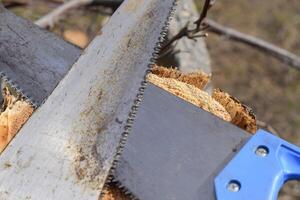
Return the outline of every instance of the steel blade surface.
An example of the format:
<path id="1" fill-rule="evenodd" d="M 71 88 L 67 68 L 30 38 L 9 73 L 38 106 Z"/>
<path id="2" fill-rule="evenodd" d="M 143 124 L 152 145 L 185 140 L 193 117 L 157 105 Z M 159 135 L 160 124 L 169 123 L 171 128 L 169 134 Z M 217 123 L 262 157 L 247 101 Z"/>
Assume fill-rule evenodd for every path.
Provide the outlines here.
<path id="1" fill-rule="evenodd" d="M 40 28 L 31 22 L 15 15 L 0 5 L 0 72 L 4 79 L 5 79 L 16 89 L 29 99 L 30 102 L 36 106 L 40 105 L 50 94 L 65 75 L 73 64 L 78 58 L 81 52 L 81 50 L 60 38 L 49 32 Z"/>
<path id="2" fill-rule="evenodd" d="M 127 124 L 128 115 L 138 92 L 147 70 L 153 63 L 158 52 L 157 48 L 165 35 L 170 13 L 174 5 L 174 0 L 126 0 L 118 9 L 84 52 L 41 107 L 37 110 L 2 154 L 0 158 L 0 194 L 2 199 L 9 200 L 29 199 L 34 200 L 46 199 L 83 200 L 98 200 L 101 191 L 115 157 L 124 128 Z"/>
<path id="3" fill-rule="evenodd" d="M 191 200 L 202 199 L 211 200 L 215 199 L 213 181 L 218 172 L 250 137 L 248 133 L 189 103 L 155 86 L 150 84 L 145 92 L 143 101 L 138 112 L 132 131 L 128 137 L 127 141 L 115 170 L 115 181 L 128 191 L 135 197 L 142 200 L 164 199 L 181 200 Z"/>

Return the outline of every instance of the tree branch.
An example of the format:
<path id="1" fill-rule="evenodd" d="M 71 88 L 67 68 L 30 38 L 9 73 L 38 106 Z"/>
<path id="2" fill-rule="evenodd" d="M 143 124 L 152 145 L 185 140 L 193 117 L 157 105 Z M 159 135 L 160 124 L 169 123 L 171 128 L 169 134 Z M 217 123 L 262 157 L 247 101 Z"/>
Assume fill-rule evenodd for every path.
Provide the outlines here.
<path id="1" fill-rule="evenodd" d="M 285 63 L 298 70 L 300 70 L 300 57 L 286 50 L 276 46 L 270 43 L 256 37 L 245 34 L 219 24 L 218 23 L 214 21 L 209 19 L 205 19 L 204 22 L 208 27 L 207 31 L 214 33 L 218 35 L 222 35 L 231 40 L 245 44 L 246 44 L 259 50 L 264 53 L 271 55 L 275 58 L 276 58 L 282 62 Z"/>
<path id="2" fill-rule="evenodd" d="M 93 0 L 92 4 L 90 5 L 98 5 L 107 7 L 116 8 L 120 6 L 123 1 L 124 0 Z"/>
<path id="3" fill-rule="evenodd" d="M 164 52 L 176 41 L 184 37 L 195 40 L 198 37 L 205 37 L 206 35 L 203 31 L 208 31 L 214 33 L 218 35 L 223 35 L 227 38 L 240 43 L 246 44 L 257 49 L 264 53 L 272 56 L 282 62 L 287 64 L 295 69 L 300 70 L 300 57 L 284 49 L 274 45 L 261 39 L 242 33 L 230 28 L 223 26 L 212 20 L 206 18 L 207 14 L 209 10 L 212 6 L 215 0 L 205 0 L 203 8 L 201 13 L 199 19 L 193 23 L 197 26 L 194 28 L 189 28 L 189 24 L 182 28 L 176 35 L 163 45 L 162 52 Z"/>
<path id="4" fill-rule="evenodd" d="M 37 25 L 43 28 L 50 28 L 54 26 L 57 22 L 65 17 L 67 13 L 74 9 L 84 6 L 89 5 L 99 5 L 112 8 L 115 9 L 124 1 L 122 0 L 71 0 L 67 2 L 66 2 L 43 17 L 35 22 Z"/>
<path id="5" fill-rule="evenodd" d="M 198 20 L 194 22 L 197 25 L 197 29 L 200 29 L 200 25 L 201 26 L 203 21 L 206 17 L 209 10 L 211 8 L 215 1 L 213 0 L 206 0 L 203 7 L 202 11 Z"/>
<path id="6" fill-rule="evenodd" d="M 40 19 L 35 22 L 37 25 L 43 28 L 46 28 L 53 27 L 55 23 L 56 23 L 64 17 L 69 11 L 77 8 L 83 6 L 87 5 L 93 2 L 93 0 L 72 0 L 63 4 L 46 15 Z"/>
<path id="7" fill-rule="evenodd" d="M 174 42 L 184 37 L 186 37 L 190 39 L 194 39 L 200 37 L 204 37 L 207 35 L 204 33 L 199 33 L 206 29 L 206 27 L 202 27 L 202 23 L 204 19 L 205 19 L 209 9 L 211 8 L 214 2 L 214 0 L 205 0 L 203 8 L 200 15 L 199 19 L 194 22 L 194 24 L 197 26 L 193 28 L 189 28 L 189 23 L 187 23 L 185 27 L 184 27 L 175 35 L 161 47 L 161 52 L 163 52 L 167 51 L 167 48 L 171 46 Z"/>
<path id="8" fill-rule="evenodd" d="M 10 8 L 18 7 L 22 6 L 26 6 L 28 3 L 24 1 L 12 0 L 10 1 L 4 1 L 2 2 L 5 7 L 9 9 Z"/>
<path id="9" fill-rule="evenodd" d="M 272 56 L 282 62 L 287 64 L 296 69 L 300 70 L 300 57 L 286 50 L 276 46 L 270 43 L 258 38 L 245 34 L 219 24 L 218 23 L 206 18 L 208 11 L 212 6 L 215 0 L 205 0 L 205 2 L 200 16 L 198 20 L 193 23 L 197 26 L 194 28 L 189 28 L 189 23 L 184 27 L 172 38 L 164 44 L 161 50 L 163 52 L 175 42 L 180 39 L 184 37 L 191 39 L 195 39 L 199 37 L 205 37 L 206 35 L 205 30 L 214 33 L 218 35 L 222 35 L 226 36 L 230 40 L 246 44 Z M 66 13 L 73 9 L 83 6 L 91 4 L 107 6 L 114 6 L 118 7 L 124 0 L 72 0 L 65 3 L 42 18 L 35 23 L 43 28 L 51 27 L 66 15 Z"/>

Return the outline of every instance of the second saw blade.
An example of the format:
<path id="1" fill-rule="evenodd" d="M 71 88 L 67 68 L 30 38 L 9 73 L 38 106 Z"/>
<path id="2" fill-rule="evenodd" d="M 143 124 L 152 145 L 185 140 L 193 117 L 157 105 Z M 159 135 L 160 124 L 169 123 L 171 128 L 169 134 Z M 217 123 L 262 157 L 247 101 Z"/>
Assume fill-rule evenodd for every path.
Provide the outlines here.
<path id="1" fill-rule="evenodd" d="M 120 186 L 125 188 L 134 196 L 138 199 L 147 200 L 159 199 L 186 200 L 204 199 L 211 200 L 215 199 L 213 181 L 216 175 L 248 139 L 250 135 L 244 131 L 193 105 L 151 84 L 149 84 L 144 96 L 144 100 L 139 109 L 132 131 L 128 136 L 128 140 L 123 150 L 115 170 L 114 177 Z"/>

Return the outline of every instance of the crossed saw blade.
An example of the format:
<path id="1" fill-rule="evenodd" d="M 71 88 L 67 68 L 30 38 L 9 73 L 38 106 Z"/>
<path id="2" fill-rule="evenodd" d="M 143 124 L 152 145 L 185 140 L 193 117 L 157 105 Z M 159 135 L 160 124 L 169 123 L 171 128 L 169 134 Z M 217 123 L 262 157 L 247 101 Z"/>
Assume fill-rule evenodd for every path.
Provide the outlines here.
<path id="1" fill-rule="evenodd" d="M 27 100 L 35 107 L 39 106 L 46 99 L 69 70 L 72 65 L 78 58 L 82 50 L 56 36 L 52 33 L 46 30 L 40 28 L 31 22 L 15 15 L 0 5 L 0 72 L 2 79 L 15 89 Z"/>
<path id="2" fill-rule="evenodd" d="M 125 0 L 106 25 L 76 62 L 47 99 L 22 128 L 16 137 L 5 150 L 0 158 L 0 166 L 6 166 L 9 162 L 9 167 L 0 171 L 0 194 L 4 194 L 6 199 L 21 199 L 25 197 L 29 197 L 34 200 L 39 199 L 52 199 L 93 200 L 98 199 L 109 172 L 127 135 L 131 128 L 135 114 L 141 101 L 146 85 L 145 77 L 158 56 L 160 45 L 166 35 L 171 13 L 175 5 L 175 0 Z"/>
<path id="3" fill-rule="evenodd" d="M 200 199 L 215 200 L 214 181 L 215 177 L 224 166 L 239 150 L 248 140 L 251 135 L 233 125 L 228 123 L 188 102 L 152 84 L 149 84 L 138 112 L 132 130 L 127 139 L 127 142 L 115 167 L 112 182 L 116 184 L 123 192 L 127 194 L 133 199 L 150 200 L 154 199 L 191 200 Z"/>
<path id="4" fill-rule="evenodd" d="M 251 135 L 243 130 L 188 102 L 162 89 L 150 84 L 144 95 L 144 100 L 140 106 L 134 125 L 115 169 L 114 178 L 120 188 L 127 193 L 131 193 L 132 199 L 151 200 L 155 199 L 190 200 L 251 200 L 255 199 L 274 200 L 278 198 L 279 191 L 288 180 L 300 180 L 300 148 L 272 134 L 262 130 L 258 130 L 255 135 Z"/>
<path id="5" fill-rule="evenodd" d="M 135 23 L 116 23 L 121 19 L 125 19 L 124 11 L 140 14 L 135 8 L 138 3 L 127 0 L 104 32 L 104 39 L 97 39 L 86 52 L 45 103 L 22 129 L 20 134 L 0 158 L 0 193 L 1 199 L 65 199 L 97 199 L 112 163 L 115 167 L 110 171 L 118 185 L 134 199 L 150 200 L 155 199 L 207 199 L 211 200 L 218 199 L 275 199 L 282 184 L 291 179 L 299 179 L 300 175 L 299 167 L 300 149 L 278 138 L 260 130 L 256 135 L 251 137 L 248 133 L 221 120 L 214 116 L 151 84 L 144 95 L 145 85 L 145 78 L 141 87 L 138 81 L 147 70 L 138 68 L 146 65 L 143 59 L 151 57 L 155 44 L 150 36 L 159 35 L 157 31 L 161 28 L 167 30 L 165 22 L 149 21 L 147 25 L 131 16 Z M 86 107 L 108 110 L 99 99 L 98 95 L 112 101 L 120 99 L 117 112 L 105 126 L 96 126 L 96 132 L 90 128 L 100 122 L 95 119 L 97 109 L 81 110 Z M 88 154 L 82 154 L 78 159 L 80 165 L 74 171 L 70 171 L 74 164 L 70 155 L 70 141 L 75 142 L 81 153 L 87 150 L 98 162 L 94 171 L 86 171 L 80 166 L 95 160 L 85 157 Z M 167 13 L 161 13 L 171 7 L 171 1 L 162 1 L 161 6 L 154 0 L 147 4 L 150 12 L 141 11 L 144 17 L 154 20 L 155 11 L 167 18 Z M 95 85 L 102 84 L 101 78 L 110 83 L 102 86 L 107 92 L 91 90 L 87 94 L 87 89 L 100 89 Z M 138 87 L 140 92 L 131 110 L 130 105 Z M 120 66 L 133 66 L 130 72 L 122 71 Z M 136 38 L 125 34 L 129 31 L 143 37 Z M 120 71 L 123 76 L 106 76 Z M 94 142 L 87 149 L 82 143 Z M 132 27 L 137 24 L 146 29 L 141 30 Z M 124 37 L 115 37 L 110 33 L 119 33 Z M 91 93 L 98 94 L 94 97 L 87 98 Z M 125 132 L 121 137 L 120 133 L 125 125 Z M 85 183 L 85 175 L 91 175 L 89 179 Z M 99 183 L 91 187 L 93 180 Z M 100 58 L 100 62 L 95 61 L 94 57 Z M 118 62 L 118 58 L 123 61 L 123 65 Z M 79 67 L 85 66 L 86 72 Z M 110 88 L 112 77 L 114 82 Z M 126 113 L 131 112 L 128 119 Z M 96 66 L 102 66 L 100 71 Z M 145 100 L 141 103 L 143 94 Z M 94 176 L 100 179 L 92 180 Z M 154 54 L 149 65 L 153 62 Z M 117 147 L 120 140 L 122 145 Z M 108 48 L 113 51 L 107 53 Z M 118 150 L 115 158 L 116 146 Z M 108 100 L 105 105 L 110 105 Z M 75 124 L 77 129 L 71 126 Z M 140 71 L 132 76 L 136 71 Z"/>

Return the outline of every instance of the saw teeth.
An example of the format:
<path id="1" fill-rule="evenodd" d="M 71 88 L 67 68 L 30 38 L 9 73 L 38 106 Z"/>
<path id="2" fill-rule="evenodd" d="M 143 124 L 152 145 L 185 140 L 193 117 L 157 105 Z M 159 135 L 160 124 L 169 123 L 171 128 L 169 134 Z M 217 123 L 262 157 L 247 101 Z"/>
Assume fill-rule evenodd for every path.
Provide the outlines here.
<path id="1" fill-rule="evenodd" d="M 139 99 L 141 99 L 142 101 L 143 95 L 137 94 L 136 98 Z"/>
<path id="2" fill-rule="evenodd" d="M 111 184 L 113 184 L 117 186 L 121 191 L 123 193 L 128 196 L 129 196 L 130 199 L 135 200 L 139 200 L 134 194 L 123 185 L 122 184 L 121 182 L 114 180 L 112 180 Z"/>
<path id="3" fill-rule="evenodd" d="M 148 68 L 147 69 L 144 76 L 143 80 L 136 96 L 136 98 L 129 114 L 124 127 L 124 131 L 122 134 L 117 151 L 116 156 L 115 154 L 114 160 L 107 179 L 105 183 L 104 188 L 107 188 L 109 183 L 115 182 L 116 183 L 118 188 L 127 195 L 129 195 L 131 199 L 135 200 L 139 199 L 136 197 L 118 181 L 114 179 L 114 172 L 117 166 L 117 164 L 122 153 L 124 147 L 126 143 L 128 135 L 129 135 L 137 112 L 140 104 L 142 101 L 144 92 L 146 88 L 148 83 L 147 80 L 147 75 L 150 73 L 153 66 L 156 62 L 156 61 L 159 56 L 160 50 L 162 46 L 161 44 L 164 42 L 166 37 L 168 33 L 168 28 L 170 24 L 170 22 L 175 12 L 175 8 L 177 4 L 178 0 L 174 0 L 173 4 L 170 9 L 168 18 L 166 20 L 165 24 L 160 33 L 160 36 L 152 54 L 152 56 L 149 60 Z M 102 194 L 102 192 L 100 196 L 101 198 Z"/>
<path id="4" fill-rule="evenodd" d="M 130 118 L 134 118 L 136 115 L 136 113 L 132 112 L 130 112 L 129 115 Z"/>
<path id="5" fill-rule="evenodd" d="M 38 104 L 25 92 L 11 79 L 9 77 L 8 78 L 4 72 L 0 72 L 1 79 L 10 85 L 14 90 L 23 97 L 25 101 L 35 108 L 39 107 L 38 106 Z"/>

